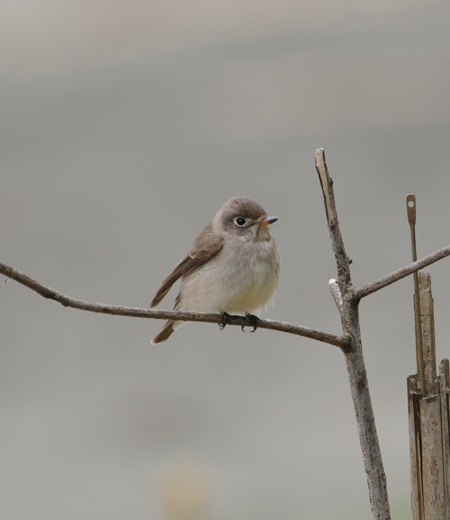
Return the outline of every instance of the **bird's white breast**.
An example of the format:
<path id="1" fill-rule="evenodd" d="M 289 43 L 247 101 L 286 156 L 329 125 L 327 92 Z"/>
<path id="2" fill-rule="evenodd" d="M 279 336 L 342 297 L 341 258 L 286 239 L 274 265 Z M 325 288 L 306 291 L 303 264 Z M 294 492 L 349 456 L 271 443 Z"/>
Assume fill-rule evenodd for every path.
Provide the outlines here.
<path id="1" fill-rule="evenodd" d="M 273 298 L 278 283 L 280 264 L 277 248 L 274 240 L 248 241 L 237 239 L 227 242 L 219 254 L 211 260 L 183 279 L 180 290 L 181 295 L 177 309 L 195 312 L 213 312 L 246 313 L 264 306 Z"/>

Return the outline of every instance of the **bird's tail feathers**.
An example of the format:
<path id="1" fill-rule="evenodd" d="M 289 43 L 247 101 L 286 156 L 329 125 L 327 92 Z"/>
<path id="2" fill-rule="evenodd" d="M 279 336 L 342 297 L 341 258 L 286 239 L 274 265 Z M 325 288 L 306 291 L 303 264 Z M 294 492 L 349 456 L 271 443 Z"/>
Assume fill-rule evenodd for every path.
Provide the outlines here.
<path id="1" fill-rule="evenodd" d="M 184 322 L 179 321 L 169 320 L 155 337 L 151 341 L 152 344 L 157 344 L 166 341 L 173 333 L 176 329 L 184 325 Z"/>

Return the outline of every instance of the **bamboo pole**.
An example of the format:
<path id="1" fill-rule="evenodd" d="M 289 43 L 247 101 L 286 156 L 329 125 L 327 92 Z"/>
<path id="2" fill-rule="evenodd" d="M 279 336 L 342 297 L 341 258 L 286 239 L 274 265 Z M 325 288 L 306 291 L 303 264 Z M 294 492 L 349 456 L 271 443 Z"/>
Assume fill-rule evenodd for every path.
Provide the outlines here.
<path id="1" fill-rule="evenodd" d="M 448 359 L 443 359 L 440 364 L 439 369 L 439 374 L 438 379 L 440 387 L 441 410 L 442 424 L 442 437 L 443 443 L 442 447 L 443 463 L 443 473 L 445 504 L 445 518 L 450 520 L 450 364 Z"/>
<path id="2" fill-rule="evenodd" d="M 436 369 L 435 334 L 434 325 L 434 305 L 431 287 L 431 277 L 428 269 L 418 272 L 418 277 L 420 322 L 416 321 L 416 329 L 419 322 L 423 361 L 418 367 L 424 373 L 408 377 L 408 395 L 411 471 L 413 520 L 450 520 L 450 483 L 449 394 L 448 360 L 441 361 L 438 377 Z"/>
<path id="3" fill-rule="evenodd" d="M 423 511 L 423 500 L 422 493 L 423 487 L 422 483 L 421 462 L 421 446 L 419 406 L 420 396 L 416 375 L 412 375 L 407 378 L 408 392 L 408 406 L 410 453 L 411 489 L 411 505 L 413 520 L 423 520 L 424 516 Z"/>
<path id="4" fill-rule="evenodd" d="M 426 268 L 414 273 L 414 304 L 417 374 L 408 378 L 408 401 L 410 444 L 411 478 L 411 500 L 413 520 L 450 520 L 450 474 L 449 403 L 449 360 L 442 360 L 437 374 L 434 313 L 434 302 L 432 294 L 430 271 Z M 406 199 L 408 220 L 411 233 L 412 260 L 416 262 L 417 256 L 415 227 L 416 221 L 416 199 L 414 195 L 408 195 Z"/>
<path id="5" fill-rule="evenodd" d="M 420 359 L 419 368 L 422 373 L 420 379 L 423 396 L 427 396 L 434 393 L 437 374 L 436 365 L 435 331 L 434 316 L 434 301 L 431 288 L 431 276 L 428 269 L 423 269 L 417 273 L 420 304 L 418 310 L 420 321 Z"/>

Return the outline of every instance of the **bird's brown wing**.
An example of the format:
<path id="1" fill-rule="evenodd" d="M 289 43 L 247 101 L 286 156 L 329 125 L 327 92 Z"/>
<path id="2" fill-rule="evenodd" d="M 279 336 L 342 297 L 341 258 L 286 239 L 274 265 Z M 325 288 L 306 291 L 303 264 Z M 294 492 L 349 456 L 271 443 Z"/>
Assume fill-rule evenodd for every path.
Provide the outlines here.
<path id="1" fill-rule="evenodd" d="M 151 303 L 151 308 L 159 304 L 169 291 L 174 283 L 181 277 L 190 273 L 213 258 L 219 253 L 223 246 L 223 238 L 213 233 L 211 229 L 211 225 L 208 225 L 195 241 L 192 249 L 187 255 L 183 257 L 168 277 L 162 283 L 161 287 L 157 292 Z"/>

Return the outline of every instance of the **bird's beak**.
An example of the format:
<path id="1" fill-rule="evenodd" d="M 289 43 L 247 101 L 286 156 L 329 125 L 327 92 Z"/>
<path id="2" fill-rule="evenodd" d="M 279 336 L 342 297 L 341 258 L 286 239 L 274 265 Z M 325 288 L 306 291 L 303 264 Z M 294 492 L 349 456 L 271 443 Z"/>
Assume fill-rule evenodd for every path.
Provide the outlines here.
<path id="1" fill-rule="evenodd" d="M 267 226 L 273 223 L 278 220 L 278 217 L 270 216 L 272 217 L 262 217 L 262 218 L 258 220 L 257 224 L 260 226 Z"/>

